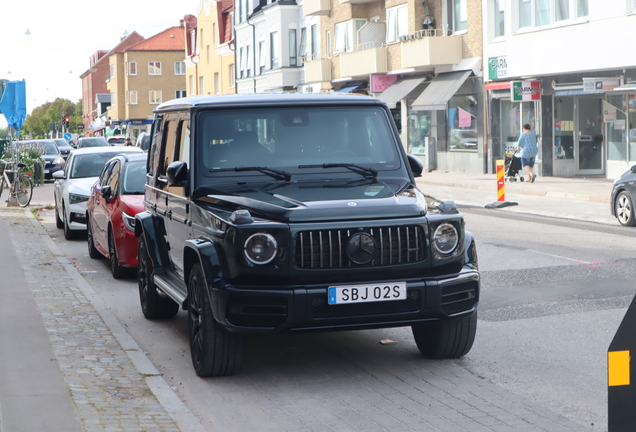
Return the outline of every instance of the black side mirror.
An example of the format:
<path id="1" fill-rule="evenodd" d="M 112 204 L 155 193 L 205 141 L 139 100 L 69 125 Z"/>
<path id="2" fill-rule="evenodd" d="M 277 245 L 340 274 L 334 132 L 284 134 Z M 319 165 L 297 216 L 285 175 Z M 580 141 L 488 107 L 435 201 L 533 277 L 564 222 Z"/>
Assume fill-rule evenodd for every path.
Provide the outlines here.
<path id="1" fill-rule="evenodd" d="M 175 161 L 168 166 L 166 170 L 166 175 L 168 179 L 168 183 L 170 186 L 185 187 L 187 184 L 188 176 L 188 172 L 187 163 L 183 161 Z"/>
<path id="2" fill-rule="evenodd" d="M 414 177 L 421 177 L 422 175 L 423 169 L 423 165 L 421 161 L 416 156 L 409 154 L 407 154 L 408 159 L 410 167 L 413 173 Z"/>
<path id="3" fill-rule="evenodd" d="M 633 165 L 630 169 L 630 171 L 632 174 L 636 174 L 636 165 Z"/>
<path id="4" fill-rule="evenodd" d="M 112 191 L 110 186 L 106 186 L 102 187 L 100 192 L 105 201 L 108 202 L 111 198 Z"/>

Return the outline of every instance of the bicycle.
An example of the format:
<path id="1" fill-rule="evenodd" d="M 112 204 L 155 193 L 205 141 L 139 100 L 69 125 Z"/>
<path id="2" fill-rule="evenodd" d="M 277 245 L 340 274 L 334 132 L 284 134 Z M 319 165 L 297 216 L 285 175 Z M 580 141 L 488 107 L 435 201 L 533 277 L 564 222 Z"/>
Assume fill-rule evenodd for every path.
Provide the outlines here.
<path id="1" fill-rule="evenodd" d="M 5 169 L 9 166 L 14 166 L 15 164 L 11 162 L 0 161 L 0 169 L 2 172 L 2 177 L 0 181 L 0 198 L 6 186 L 9 191 L 9 197 L 13 196 L 20 207 L 24 207 L 28 206 L 31 200 L 33 192 L 33 182 L 30 176 L 18 171 L 26 166 L 24 163 L 17 163 L 17 169 Z M 17 176 L 17 183 L 15 180 Z"/>

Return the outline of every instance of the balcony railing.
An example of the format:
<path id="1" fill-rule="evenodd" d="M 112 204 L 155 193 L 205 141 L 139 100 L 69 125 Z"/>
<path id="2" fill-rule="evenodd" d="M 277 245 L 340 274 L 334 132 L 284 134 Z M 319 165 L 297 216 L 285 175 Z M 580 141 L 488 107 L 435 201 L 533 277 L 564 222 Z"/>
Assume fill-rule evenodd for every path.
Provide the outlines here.
<path id="1" fill-rule="evenodd" d="M 320 15 L 329 16 L 331 9 L 331 0 L 304 0 L 303 8 L 305 16 L 322 16 Z"/>
<path id="2" fill-rule="evenodd" d="M 375 73 L 386 73 L 388 70 L 388 59 L 387 48 L 383 43 L 373 42 L 369 42 L 355 47 L 353 51 L 347 52 L 340 54 L 340 77 L 347 77 L 365 75 Z"/>
<path id="3" fill-rule="evenodd" d="M 400 38 L 401 52 L 401 68 L 407 68 L 425 66 L 457 64 L 462 60 L 462 35 L 446 36 L 444 30 L 435 29 L 433 30 L 422 30 L 412 35 L 403 36 Z"/>
<path id="4" fill-rule="evenodd" d="M 310 83 L 327 81 L 331 81 L 331 69 L 332 63 L 331 59 L 326 59 L 307 57 L 303 59 L 304 63 L 305 82 Z"/>

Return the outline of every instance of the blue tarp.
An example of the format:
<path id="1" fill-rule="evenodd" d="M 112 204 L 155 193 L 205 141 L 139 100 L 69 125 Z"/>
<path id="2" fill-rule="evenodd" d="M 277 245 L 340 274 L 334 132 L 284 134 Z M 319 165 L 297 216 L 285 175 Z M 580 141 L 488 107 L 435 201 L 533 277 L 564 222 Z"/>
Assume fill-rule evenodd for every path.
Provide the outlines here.
<path id="1" fill-rule="evenodd" d="M 20 130 L 26 118 L 26 89 L 25 80 L 19 81 L 9 81 L 0 100 L 0 110 L 4 115 L 9 126 L 14 129 Z"/>

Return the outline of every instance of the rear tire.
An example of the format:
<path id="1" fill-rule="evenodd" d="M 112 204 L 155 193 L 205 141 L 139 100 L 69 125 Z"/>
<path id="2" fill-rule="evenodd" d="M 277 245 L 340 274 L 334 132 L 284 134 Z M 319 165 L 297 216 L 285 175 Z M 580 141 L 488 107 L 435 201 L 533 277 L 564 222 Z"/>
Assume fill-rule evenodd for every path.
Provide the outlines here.
<path id="1" fill-rule="evenodd" d="M 98 259 L 104 256 L 95 248 L 94 241 L 91 224 L 91 220 L 87 215 L 87 242 L 89 257 L 93 259 Z"/>
<path id="2" fill-rule="evenodd" d="M 240 372 L 243 363 L 245 342 L 245 336 L 238 334 L 230 333 L 214 319 L 205 282 L 203 276 L 201 266 L 198 262 L 191 270 L 188 286 L 188 324 L 190 339 L 190 347 L 193 366 L 198 376 L 204 377 L 215 376 L 229 376 Z"/>
<path id="3" fill-rule="evenodd" d="M 476 333 L 477 321 L 477 311 L 470 316 L 457 320 L 443 322 L 439 321 L 428 323 L 417 324 L 412 326 L 412 332 L 418 348 L 423 356 L 432 359 L 449 359 L 462 357 L 469 352 L 473 345 Z"/>
<path id="4" fill-rule="evenodd" d="M 142 311 L 146 319 L 159 319 L 172 318 L 178 313 L 179 305 L 170 298 L 159 294 L 152 278 L 152 274 L 154 269 L 151 261 L 148 255 L 147 247 L 142 235 L 139 239 L 138 248 L 138 264 L 137 273 L 140 301 Z"/>
<path id="5" fill-rule="evenodd" d="M 116 249 L 116 245 L 114 240 L 114 236 L 111 229 L 109 229 L 108 234 L 108 244 L 110 264 L 112 274 L 114 279 L 120 279 L 124 278 L 127 274 L 127 269 L 119 265 L 119 263 Z"/>

